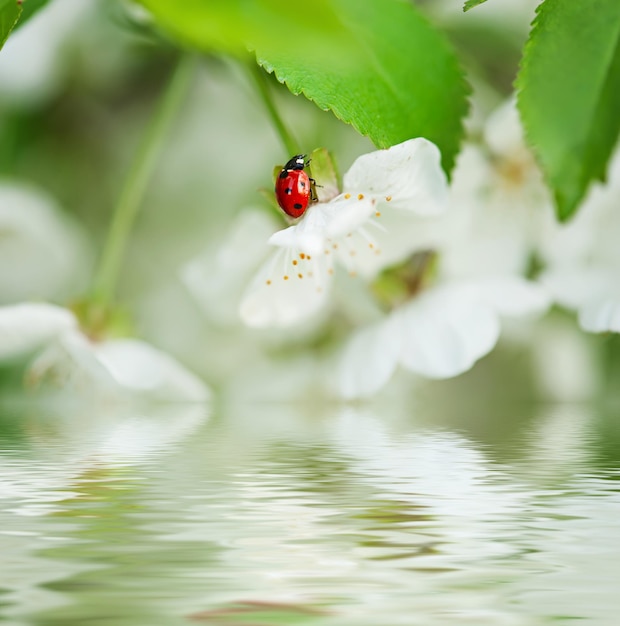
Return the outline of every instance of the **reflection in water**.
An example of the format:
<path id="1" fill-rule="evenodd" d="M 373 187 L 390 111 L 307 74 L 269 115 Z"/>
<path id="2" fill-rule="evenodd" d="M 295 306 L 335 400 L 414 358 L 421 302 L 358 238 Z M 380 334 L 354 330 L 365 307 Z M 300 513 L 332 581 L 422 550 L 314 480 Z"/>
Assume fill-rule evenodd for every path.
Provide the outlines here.
<path id="1" fill-rule="evenodd" d="M 178 624 L 245 625 L 304 624 L 331 625 L 512 625 L 581 622 L 603 626 L 615 624 L 618 603 L 615 588 L 620 577 L 620 472 L 617 466 L 602 466 L 597 452 L 599 420 L 583 405 L 531 408 L 522 418 L 530 433 L 519 455 L 508 462 L 488 444 L 472 441 L 465 431 L 420 427 L 384 406 L 381 417 L 364 410 L 331 408 L 323 418 L 296 415 L 293 406 L 261 407 L 272 419 L 248 423 L 256 409 L 208 421 L 201 406 L 171 407 L 103 418 L 4 414 L 0 475 L 1 622 L 16 625 L 174 625 Z"/>

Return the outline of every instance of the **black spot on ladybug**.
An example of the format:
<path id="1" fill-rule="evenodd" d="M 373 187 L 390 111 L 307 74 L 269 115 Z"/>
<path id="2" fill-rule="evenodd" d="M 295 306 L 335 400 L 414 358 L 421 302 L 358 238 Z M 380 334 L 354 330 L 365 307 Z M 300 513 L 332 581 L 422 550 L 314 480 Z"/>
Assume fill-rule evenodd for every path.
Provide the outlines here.
<path id="1" fill-rule="evenodd" d="M 301 181 L 300 184 L 301 188 L 305 188 L 306 186 L 305 182 Z"/>
<path id="2" fill-rule="evenodd" d="M 294 206 L 295 209 L 299 209 L 304 208 L 301 206 L 303 205 L 299 203 L 295 203 Z"/>
<path id="3" fill-rule="evenodd" d="M 286 188 L 285 191 L 286 194 L 291 194 L 292 192 L 292 188 Z"/>

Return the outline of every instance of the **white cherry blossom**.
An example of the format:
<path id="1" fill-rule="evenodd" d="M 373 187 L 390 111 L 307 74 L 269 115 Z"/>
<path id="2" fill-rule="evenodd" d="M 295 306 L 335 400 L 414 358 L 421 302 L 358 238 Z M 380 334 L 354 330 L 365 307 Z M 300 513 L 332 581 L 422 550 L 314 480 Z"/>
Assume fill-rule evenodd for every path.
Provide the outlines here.
<path id="1" fill-rule="evenodd" d="M 553 213 L 550 199 L 532 155 L 526 146 L 514 99 L 509 99 L 492 112 L 482 128 L 482 144 L 467 143 L 458 158 L 451 188 L 451 203 L 454 209 L 446 223 L 446 228 L 450 233 L 450 245 L 443 250 L 443 265 L 452 276 L 471 276 L 483 273 L 524 273 L 532 253 L 536 247 L 542 225 Z M 470 238 L 462 234 L 469 233 L 475 237 L 475 246 L 470 245 Z"/>
<path id="2" fill-rule="evenodd" d="M 77 224 L 61 211 L 57 204 L 47 193 L 30 185 L 7 181 L 0 184 L 0 304 L 17 302 L 29 299 L 67 298 L 84 286 L 91 263 L 91 255 L 86 246 L 86 238 Z"/>
<path id="3" fill-rule="evenodd" d="M 534 243 L 529 218 L 533 199 L 538 193 L 538 174 L 522 143 L 513 103 L 507 103 L 491 118 L 485 129 L 487 148 L 494 156 L 488 160 L 482 151 L 472 146 L 466 147 L 460 156 L 453 176 L 450 209 L 439 221 L 438 229 L 441 233 L 432 249 L 438 258 L 436 272 L 431 284 L 415 290 L 408 301 L 356 332 L 347 343 L 339 361 L 336 381 L 337 393 L 346 398 L 366 397 L 378 392 L 388 381 L 398 366 L 428 378 L 448 378 L 466 371 L 494 347 L 499 337 L 502 317 L 525 317 L 544 313 L 551 302 L 546 288 L 523 277 Z"/>
<path id="4" fill-rule="evenodd" d="M 577 312 L 580 326 L 588 332 L 620 332 L 620 221 L 619 203 L 620 193 L 620 150 L 612 161 L 607 184 L 595 187 L 573 220 L 567 224 L 559 224 L 550 220 L 541 240 L 540 253 L 546 264 L 546 269 L 541 278 L 551 291 L 558 304 Z"/>
<path id="5" fill-rule="evenodd" d="M 241 301 L 240 316 L 246 324 L 254 327 L 289 326 L 314 315 L 327 304 L 336 266 L 341 266 L 352 274 L 372 277 L 382 268 L 429 244 L 434 234 L 431 224 L 444 210 L 447 197 L 446 177 L 441 168 L 439 151 L 435 145 L 421 137 L 359 157 L 343 177 L 343 192 L 333 197 L 322 197 L 319 189 L 320 202 L 311 205 L 297 223 L 272 235 L 268 242 L 275 248 L 260 268 Z"/>
<path id="6" fill-rule="evenodd" d="M 53 389 L 109 399 L 142 398 L 153 400 L 202 402 L 208 400 L 210 393 L 206 385 L 169 355 L 138 339 L 111 339 L 94 343 L 78 329 L 78 322 L 69 310 L 49 304 L 21 303 L 22 304 L 0 307 L 0 362 L 33 359 L 26 372 L 26 382 L 32 387 L 47 385 Z"/>
<path id="7" fill-rule="evenodd" d="M 0 307 L 0 361 L 8 361 L 22 356 L 31 354 L 52 342 L 61 335 L 77 328 L 77 323 L 72 313 L 60 307 L 44 303 L 31 303 Z"/>
<path id="8" fill-rule="evenodd" d="M 345 398 L 367 397 L 375 394 L 388 382 L 399 365 L 416 374 L 429 378 L 439 379 L 453 377 L 468 370 L 482 357 L 491 351 L 499 338 L 501 317 L 516 317 L 540 314 L 549 307 L 549 299 L 543 288 L 517 276 L 471 280 L 459 280 L 442 282 L 421 292 L 380 320 L 357 331 L 347 343 L 338 363 L 337 392 Z"/>
<path id="9" fill-rule="evenodd" d="M 26 368 L 25 382 L 33 386 L 42 386 L 51 390 L 111 399 L 144 398 L 160 400 L 203 401 L 209 399 L 209 391 L 205 384 L 170 356 L 144 342 L 133 339 L 113 339 L 93 341 L 83 333 L 73 312 L 66 308 L 43 302 L 25 301 L 0 307 L 0 363 L 9 367 Z M 19 295 L 25 300 L 40 294 L 56 297 L 74 289 L 80 273 L 89 268 L 80 230 L 64 217 L 47 195 L 27 186 L 5 183 L 0 188 L 0 301 L 15 301 Z"/>
<path id="10" fill-rule="evenodd" d="M 257 264 L 263 261 L 270 249 L 267 242 L 275 227 L 276 221 L 262 211 L 249 208 L 242 211 L 234 220 L 222 241 L 214 241 L 200 254 L 188 261 L 181 270 L 181 279 L 208 318 L 220 326 L 233 326 L 239 323 L 237 312 L 242 294 L 256 270 Z"/>

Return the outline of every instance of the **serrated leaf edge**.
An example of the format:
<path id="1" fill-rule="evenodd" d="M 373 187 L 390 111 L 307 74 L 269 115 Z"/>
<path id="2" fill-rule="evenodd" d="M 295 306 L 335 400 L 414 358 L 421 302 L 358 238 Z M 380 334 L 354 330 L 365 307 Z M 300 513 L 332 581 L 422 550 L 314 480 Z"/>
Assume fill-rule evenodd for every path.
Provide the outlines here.
<path id="1" fill-rule="evenodd" d="M 23 9 L 22 4 L 19 0 L 15 0 L 17 11 L 17 15 L 15 19 L 7 32 L 5 36 L 0 42 L 0 50 L 2 49 L 18 22 L 21 16 Z"/>
<path id="2" fill-rule="evenodd" d="M 465 130 L 464 121 L 470 109 L 470 96 L 472 92 L 471 86 L 466 79 L 466 75 L 459 63 L 455 54 L 450 54 L 450 61 L 458 79 L 463 95 L 463 103 L 458 125 L 456 147 L 454 154 L 447 159 L 442 152 L 442 164 L 449 178 L 465 138 Z M 370 138 L 377 148 L 386 149 L 393 145 L 387 142 L 380 144 L 354 122 L 346 120 L 339 112 L 328 106 L 322 106 L 303 88 L 296 90 L 291 87 L 285 79 L 280 76 L 274 66 L 265 59 L 260 58 L 256 55 L 256 63 L 269 74 L 273 75 L 279 83 L 284 85 L 294 95 L 302 95 L 317 106 L 322 111 L 330 112 L 340 121 L 353 127 L 360 135 Z M 440 37 L 448 52 L 452 51 L 448 40 L 441 31 L 435 29 L 436 34 Z"/>
<path id="3" fill-rule="evenodd" d="M 517 108 L 520 115 L 524 137 L 529 148 L 532 152 L 541 171 L 544 179 L 554 198 L 555 212 L 558 219 L 562 223 L 566 222 L 576 214 L 580 204 L 586 196 L 593 182 L 597 180 L 604 181 L 605 172 L 602 177 L 595 176 L 585 183 L 583 191 L 578 201 L 567 211 L 563 210 L 559 201 L 557 191 L 544 164 L 540 153 L 530 134 L 526 122 L 526 113 L 523 109 L 522 95 L 523 91 L 523 73 L 527 71 L 526 67 L 532 50 L 538 46 L 535 37 L 539 27 L 539 21 L 544 5 L 547 3 L 543 0 L 535 9 L 535 16 L 531 24 L 531 29 L 526 43 L 524 47 L 517 75 L 514 84 L 517 100 Z"/>
<path id="4" fill-rule="evenodd" d="M 463 12 L 466 12 L 486 2 L 488 0 L 466 0 L 466 1 L 463 7 Z"/>

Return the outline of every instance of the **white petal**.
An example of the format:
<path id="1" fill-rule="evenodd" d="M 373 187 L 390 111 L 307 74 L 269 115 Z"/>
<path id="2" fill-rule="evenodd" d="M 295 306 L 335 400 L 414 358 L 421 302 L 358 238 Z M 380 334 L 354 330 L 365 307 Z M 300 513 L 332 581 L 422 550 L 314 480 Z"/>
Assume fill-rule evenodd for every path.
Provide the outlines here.
<path id="1" fill-rule="evenodd" d="M 516 104 L 516 99 L 512 97 L 498 107 L 488 118 L 484 131 L 484 138 L 487 144 L 496 155 L 503 156 L 511 155 L 519 152 L 525 149 L 525 145 L 523 137 L 523 132 Z"/>
<path id="2" fill-rule="evenodd" d="M 326 237 L 327 223 L 332 214 L 330 203 L 324 204 L 320 203 L 314 205 L 309 208 L 299 222 L 285 229 L 276 232 L 269 238 L 268 243 L 271 245 L 283 248 L 295 249 L 305 253 L 317 255 L 322 251 Z"/>
<path id="3" fill-rule="evenodd" d="M 420 217 L 408 211 L 397 209 L 382 212 L 377 209 L 377 204 L 373 198 L 353 196 L 347 198 L 345 193 L 326 205 L 314 205 L 300 223 L 274 234 L 269 241 L 272 245 L 299 249 L 311 254 L 333 254 L 352 273 L 359 274 L 369 278 L 374 276 L 383 268 L 403 260 L 414 252 L 433 248 L 443 241 L 444 229 L 437 219 Z"/>
<path id="4" fill-rule="evenodd" d="M 144 342 L 134 339 L 116 339 L 93 345 L 93 350 L 96 356 L 120 386 L 131 392 L 146 395 L 150 398 L 169 401 L 191 401 L 202 402 L 209 399 L 210 392 L 204 383 L 169 355 Z"/>
<path id="5" fill-rule="evenodd" d="M 451 204 L 458 207 L 457 211 L 461 211 L 461 207 L 464 203 L 471 210 L 481 203 L 480 192 L 488 187 L 492 174 L 492 169 L 487 156 L 480 146 L 465 142 L 457 158 L 451 179 L 450 192 L 453 198 Z"/>
<path id="6" fill-rule="evenodd" d="M 579 324 L 585 331 L 598 333 L 605 332 L 611 332 L 620 333 L 620 294 L 616 292 L 590 302 L 584 306 L 579 311 Z"/>
<path id="7" fill-rule="evenodd" d="M 549 291 L 542 285 L 517 276 L 497 276 L 478 280 L 471 283 L 478 291 L 482 301 L 490 306 L 501 315 L 512 316 L 539 315 L 545 313 L 552 302 Z"/>
<path id="8" fill-rule="evenodd" d="M 434 144 L 424 138 L 415 138 L 391 147 L 386 150 L 379 150 L 359 157 L 344 176 L 343 183 L 344 191 L 352 194 L 365 193 L 376 195 L 379 209 L 390 207 L 404 209 L 422 215 L 435 215 L 443 212 L 446 207 L 448 191 L 446 175 L 441 168 L 439 150 Z"/>
<path id="9" fill-rule="evenodd" d="M 0 302 L 10 303 L 32 299 L 63 298 L 76 291 L 84 282 L 89 269 L 89 260 L 83 235 L 77 226 L 65 215 L 48 195 L 28 186 L 7 183 L 0 185 Z"/>
<path id="10" fill-rule="evenodd" d="M 541 275 L 540 280 L 549 290 L 557 303 L 569 309 L 577 310 L 591 302 L 599 300 L 607 293 L 612 291 L 615 283 L 613 274 L 607 269 L 602 267 L 590 267 L 580 266 L 574 267 L 567 266 L 552 268 Z"/>
<path id="11" fill-rule="evenodd" d="M 331 255 L 320 254 L 310 255 L 287 248 L 276 248 L 262 265 L 252 283 L 247 289 L 240 306 L 240 315 L 243 322 L 249 326 L 260 328 L 275 326 L 289 326 L 315 315 L 327 302 L 327 296 L 331 286 L 333 273 Z"/>
<path id="12" fill-rule="evenodd" d="M 205 384 L 170 356 L 143 342 L 133 339 L 117 339 L 95 344 L 76 329 L 63 334 L 35 359 L 27 371 L 26 380 L 32 388 L 44 386 L 49 391 L 71 392 L 71 397 L 85 397 L 108 401 L 137 397 L 159 401 L 203 402 L 211 396 Z"/>
<path id="13" fill-rule="evenodd" d="M 589 264 L 620 268 L 620 248 L 617 235 L 620 229 L 620 213 L 617 209 L 620 192 L 620 149 L 609 166 L 608 180 L 606 184 L 595 183 L 576 216 L 568 224 L 559 224 L 551 212 L 546 213 L 547 218 L 539 235 L 540 253 L 546 263 L 553 269 L 568 265 L 580 265 L 585 266 Z"/>
<path id="14" fill-rule="evenodd" d="M 447 285 L 424 292 L 398 312 L 402 335 L 402 345 L 401 362 L 407 369 L 430 378 L 445 378 L 457 375 L 471 368 L 475 362 L 493 348 L 499 336 L 499 320 L 491 308 L 481 303 L 473 289 L 457 285 Z"/>
<path id="15" fill-rule="evenodd" d="M 328 203 L 318 203 L 311 206 L 297 224 L 276 233 L 269 239 L 269 243 L 274 246 L 293 248 L 311 255 L 323 253 L 327 240 L 337 238 L 355 230 L 375 211 L 375 200 L 369 197 L 361 197 L 342 194 Z"/>
<path id="16" fill-rule="evenodd" d="M 374 198 L 365 196 L 362 193 L 355 196 L 347 194 L 343 194 L 330 202 L 330 216 L 326 224 L 326 232 L 328 239 L 336 239 L 344 236 L 354 231 L 367 221 L 370 216 L 376 213 L 376 201 Z"/>
<path id="17" fill-rule="evenodd" d="M 600 212 L 596 211 L 596 206 L 591 203 L 586 203 L 578 212 L 574 219 L 567 223 L 559 223 L 552 211 L 546 211 L 541 222 L 541 226 L 536 238 L 538 251 L 546 266 L 553 268 L 563 265 L 585 263 L 598 244 L 599 236 L 598 230 L 601 220 Z"/>
<path id="18" fill-rule="evenodd" d="M 341 396 L 348 399 L 371 396 L 383 387 L 391 377 L 397 365 L 400 351 L 400 338 L 398 333 L 399 327 L 393 324 L 390 317 L 356 332 L 346 346 L 338 367 L 338 390 Z"/>
<path id="19" fill-rule="evenodd" d="M 0 307 L 0 359 L 4 360 L 28 354 L 43 347 L 60 335 L 76 327 L 77 321 L 71 312 L 63 308 L 48 304 L 36 304 L 32 303 Z"/>
<path id="20" fill-rule="evenodd" d="M 509 181 L 501 167 L 510 168 L 507 164 L 493 166 L 486 153 L 474 146 L 466 146 L 459 156 L 451 185 L 451 205 L 453 209 L 445 219 L 445 246 L 442 251 L 442 274 L 453 280 L 495 274 L 522 274 L 526 268 L 541 227 L 541 214 L 548 212 L 544 198 L 535 196 L 540 187 L 529 178 L 530 167 L 519 162 L 512 165 L 524 176 L 523 180 Z"/>
<path id="21" fill-rule="evenodd" d="M 229 325 L 238 321 L 237 311 L 244 288 L 253 275 L 259 263 L 263 261 L 271 250 L 266 241 L 274 230 L 274 222 L 263 211 L 247 210 L 238 215 L 222 244 L 209 247 L 204 253 L 190 261 L 183 269 L 181 275 L 185 284 L 205 312 L 220 325 Z"/>
<path id="22" fill-rule="evenodd" d="M 50 392 L 70 392 L 72 399 L 78 397 L 108 401 L 121 397 L 124 393 L 107 369 L 97 358 L 93 350 L 91 341 L 77 329 L 61 334 L 42 352 L 34 360 L 27 369 L 25 380 L 30 388 L 42 388 Z"/>
<path id="23" fill-rule="evenodd" d="M 439 220 L 434 218 L 421 218 L 401 209 L 392 211 L 377 212 L 349 236 L 343 237 L 337 241 L 337 255 L 339 260 L 349 271 L 371 279 L 385 268 L 405 260 L 413 253 L 436 249 L 443 242 L 444 230 Z"/>

